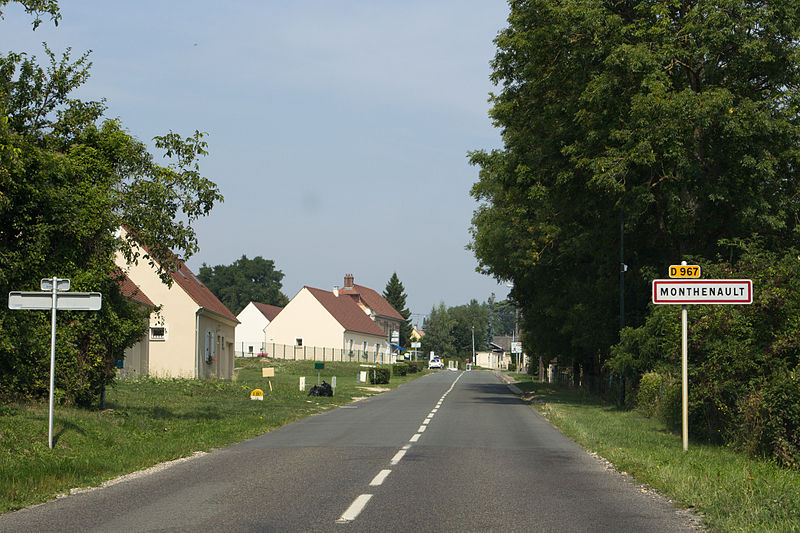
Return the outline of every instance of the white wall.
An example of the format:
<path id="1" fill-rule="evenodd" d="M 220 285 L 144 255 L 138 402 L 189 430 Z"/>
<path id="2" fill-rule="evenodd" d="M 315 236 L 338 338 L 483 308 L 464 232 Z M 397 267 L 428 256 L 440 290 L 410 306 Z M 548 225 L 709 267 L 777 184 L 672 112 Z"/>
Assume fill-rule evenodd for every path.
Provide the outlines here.
<path id="1" fill-rule="evenodd" d="M 303 339 L 303 345 L 337 348 L 343 348 L 343 339 L 344 329 L 306 288 L 303 288 L 266 327 L 264 331 L 264 336 L 267 343 L 295 345 L 298 338 Z"/>
<path id="2" fill-rule="evenodd" d="M 270 322 L 259 309 L 251 302 L 237 315 L 237 319 L 241 322 L 236 327 L 235 335 L 236 339 L 236 355 L 241 356 L 250 355 L 249 346 L 253 347 L 252 355 L 256 355 L 262 351 L 265 341 L 265 336 L 264 329 Z"/>

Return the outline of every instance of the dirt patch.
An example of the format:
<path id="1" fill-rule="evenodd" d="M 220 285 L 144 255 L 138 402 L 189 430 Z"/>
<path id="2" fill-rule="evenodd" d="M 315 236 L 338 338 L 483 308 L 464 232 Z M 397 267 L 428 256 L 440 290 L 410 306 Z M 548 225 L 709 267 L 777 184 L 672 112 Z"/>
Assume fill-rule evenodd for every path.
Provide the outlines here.
<path id="1" fill-rule="evenodd" d="M 373 392 L 384 392 L 392 389 L 381 387 L 357 387 L 358 389 Z"/>

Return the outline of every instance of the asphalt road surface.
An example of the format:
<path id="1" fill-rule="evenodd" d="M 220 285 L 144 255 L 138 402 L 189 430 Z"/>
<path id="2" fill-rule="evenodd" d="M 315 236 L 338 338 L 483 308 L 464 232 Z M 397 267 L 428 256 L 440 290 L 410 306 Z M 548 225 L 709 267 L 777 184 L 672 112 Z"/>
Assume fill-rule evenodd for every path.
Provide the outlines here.
<path id="1" fill-rule="evenodd" d="M 78 493 L 38 506 L 0 516 L 0 531 L 26 532 L 65 531 L 127 532 L 142 531 L 271 531 L 382 532 L 453 531 L 464 532 L 561 531 L 666 532 L 693 531 L 691 519 L 659 497 L 641 489 L 579 448 L 522 401 L 494 374 L 486 371 L 458 372 L 443 370 L 382 394 L 296 422 L 253 439 L 100 488 Z"/>

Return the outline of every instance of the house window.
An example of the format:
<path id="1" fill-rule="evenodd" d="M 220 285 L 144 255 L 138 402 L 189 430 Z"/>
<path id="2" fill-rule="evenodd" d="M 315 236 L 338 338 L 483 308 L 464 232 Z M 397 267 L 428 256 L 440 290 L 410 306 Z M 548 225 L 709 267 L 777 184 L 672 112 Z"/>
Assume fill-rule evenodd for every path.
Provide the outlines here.
<path id="1" fill-rule="evenodd" d="M 150 332 L 149 339 L 152 341 L 165 341 L 167 337 L 167 330 L 165 326 L 150 326 Z"/>
<path id="2" fill-rule="evenodd" d="M 215 357 L 215 333 L 212 331 L 207 331 L 205 338 L 205 362 L 210 364 L 214 361 Z"/>
<path id="3" fill-rule="evenodd" d="M 303 339 L 301 338 L 296 338 L 296 346 L 298 347 L 302 347 L 303 345 Z"/>

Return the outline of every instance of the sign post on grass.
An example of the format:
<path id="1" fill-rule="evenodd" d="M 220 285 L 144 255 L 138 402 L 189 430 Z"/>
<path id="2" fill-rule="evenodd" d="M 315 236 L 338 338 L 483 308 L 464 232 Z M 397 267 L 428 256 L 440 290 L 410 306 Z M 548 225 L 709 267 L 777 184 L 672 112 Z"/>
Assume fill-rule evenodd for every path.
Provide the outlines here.
<path id="1" fill-rule="evenodd" d="M 269 378 L 274 377 L 275 373 L 274 367 L 263 367 L 262 370 L 262 377 L 264 377 L 268 378 L 268 385 L 269 383 L 270 392 L 274 391 L 271 384 L 271 380 Z"/>
<path id="2" fill-rule="evenodd" d="M 8 307 L 12 310 L 51 310 L 50 386 L 49 391 L 49 428 L 48 437 L 49 449 L 53 448 L 54 379 L 55 361 L 56 317 L 56 310 L 76 310 L 95 311 L 101 309 L 102 299 L 101 293 L 68 293 L 71 283 L 69 279 L 62 279 L 54 277 L 41 279 L 40 286 L 41 290 L 50 292 L 27 292 L 13 291 L 9 293 Z"/>
<path id="3" fill-rule="evenodd" d="M 318 370 L 318 387 L 320 384 L 321 374 L 320 370 L 324 369 L 324 362 L 315 362 L 314 367 L 314 369 Z"/>
<path id="4" fill-rule="evenodd" d="M 721 305 L 751 304 L 753 300 L 753 291 L 752 280 L 742 279 L 725 279 L 709 280 L 699 279 L 702 270 L 696 265 L 687 265 L 684 260 L 680 265 L 672 265 L 669 269 L 670 280 L 652 280 L 652 303 L 657 304 L 681 305 L 682 335 L 681 345 L 682 353 L 682 430 L 683 450 L 688 452 L 688 305 L 706 304 Z"/>

